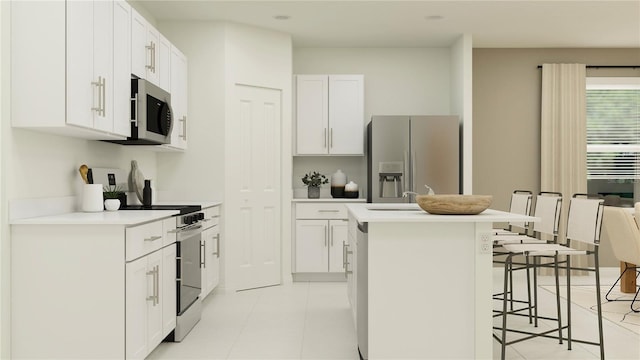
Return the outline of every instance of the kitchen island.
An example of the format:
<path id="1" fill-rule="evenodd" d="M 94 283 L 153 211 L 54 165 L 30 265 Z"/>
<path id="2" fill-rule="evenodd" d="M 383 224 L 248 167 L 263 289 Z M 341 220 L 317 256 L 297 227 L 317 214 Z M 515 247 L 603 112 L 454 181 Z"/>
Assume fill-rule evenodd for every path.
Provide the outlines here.
<path id="1" fill-rule="evenodd" d="M 493 222 L 526 221 L 537 221 L 537 218 L 488 209 L 477 215 L 434 215 L 424 212 L 415 204 L 347 204 L 349 219 L 349 244 L 345 245 L 345 266 L 348 277 L 348 291 L 358 334 L 358 347 L 364 359 L 442 359 L 447 358 L 492 359 L 492 250 L 491 231 Z"/>

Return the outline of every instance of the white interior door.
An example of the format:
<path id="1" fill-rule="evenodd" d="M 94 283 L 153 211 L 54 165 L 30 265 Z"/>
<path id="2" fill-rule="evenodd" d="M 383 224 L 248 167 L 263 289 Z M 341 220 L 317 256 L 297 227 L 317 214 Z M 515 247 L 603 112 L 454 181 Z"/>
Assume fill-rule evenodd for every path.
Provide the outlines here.
<path id="1" fill-rule="evenodd" d="M 281 218 L 281 160 L 281 94 L 279 90 L 239 85 L 235 85 L 236 100 L 230 136 L 235 140 L 232 146 L 234 160 L 227 167 L 232 180 L 228 185 L 228 189 L 235 192 L 229 203 L 233 205 L 230 211 L 231 221 L 234 226 L 233 257 L 236 261 L 235 268 L 236 290 L 247 289 L 279 284 L 281 268 Z"/>

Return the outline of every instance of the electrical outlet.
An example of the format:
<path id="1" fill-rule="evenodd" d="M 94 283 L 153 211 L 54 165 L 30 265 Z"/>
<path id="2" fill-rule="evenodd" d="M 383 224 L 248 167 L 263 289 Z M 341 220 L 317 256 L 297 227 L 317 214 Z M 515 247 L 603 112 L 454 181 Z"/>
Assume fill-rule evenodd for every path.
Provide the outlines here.
<path id="1" fill-rule="evenodd" d="M 490 233 L 481 233 L 480 236 L 480 253 L 483 254 L 487 254 L 491 253 L 492 247 L 492 237 Z"/>

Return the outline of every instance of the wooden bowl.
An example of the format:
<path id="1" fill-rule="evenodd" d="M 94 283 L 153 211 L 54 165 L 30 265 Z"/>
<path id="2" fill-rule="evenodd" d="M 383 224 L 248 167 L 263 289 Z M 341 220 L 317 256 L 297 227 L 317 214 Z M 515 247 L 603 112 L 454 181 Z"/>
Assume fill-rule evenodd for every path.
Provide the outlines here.
<path id="1" fill-rule="evenodd" d="M 474 215 L 480 213 L 489 207 L 492 201 L 492 195 L 471 195 L 449 194 L 443 194 L 441 195 L 420 195 L 416 196 L 417 203 L 423 210 L 431 214 L 454 215 Z"/>

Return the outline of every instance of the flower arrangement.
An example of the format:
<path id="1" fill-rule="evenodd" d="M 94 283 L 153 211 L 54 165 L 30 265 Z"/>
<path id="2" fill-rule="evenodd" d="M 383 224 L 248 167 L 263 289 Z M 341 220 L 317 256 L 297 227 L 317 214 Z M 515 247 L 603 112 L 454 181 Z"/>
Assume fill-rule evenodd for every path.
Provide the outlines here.
<path id="1" fill-rule="evenodd" d="M 323 184 L 327 184 L 329 181 L 326 177 L 326 176 L 314 171 L 315 172 L 305 174 L 302 178 L 302 181 L 306 186 L 311 187 L 319 187 Z"/>

